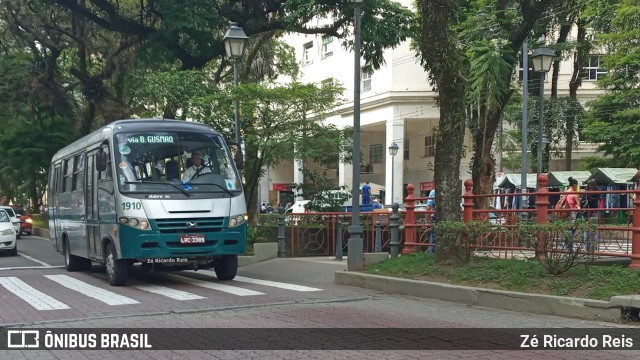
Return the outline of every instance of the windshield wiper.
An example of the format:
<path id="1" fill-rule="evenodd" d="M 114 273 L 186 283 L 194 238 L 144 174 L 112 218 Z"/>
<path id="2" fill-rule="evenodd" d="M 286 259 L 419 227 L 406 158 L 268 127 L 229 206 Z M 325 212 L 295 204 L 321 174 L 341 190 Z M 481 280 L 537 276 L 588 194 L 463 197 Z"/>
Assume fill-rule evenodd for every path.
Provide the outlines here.
<path id="1" fill-rule="evenodd" d="M 187 183 L 185 184 L 192 185 L 213 185 L 218 187 L 228 193 L 228 194 L 233 196 L 234 194 L 233 192 L 226 188 L 216 183 L 203 183 L 197 182 L 199 183 Z"/>
<path id="2" fill-rule="evenodd" d="M 192 194 L 176 185 L 171 183 L 166 182 L 146 181 L 133 182 L 129 181 L 125 181 L 124 184 L 157 184 L 168 185 L 173 187 L 177 189 L 187 196 L 191 198 Z"/>

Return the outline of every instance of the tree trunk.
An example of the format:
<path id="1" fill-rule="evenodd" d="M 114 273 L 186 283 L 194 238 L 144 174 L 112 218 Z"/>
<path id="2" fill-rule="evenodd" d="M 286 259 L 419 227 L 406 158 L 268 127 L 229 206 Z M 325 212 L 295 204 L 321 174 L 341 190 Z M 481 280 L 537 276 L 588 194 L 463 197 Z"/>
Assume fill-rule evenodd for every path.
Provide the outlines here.
<path id="1" fill-rule="evenodd" d="M 465 104 L 465 91 L 467 87 L 465 57 L 464 51 L 458 46 L 457 33 L 453 30 L 460 9 L 456 1 L 444 0 L 420 0 L 417 4 L 422 15 L 419 44 L 423 65 L 429 73 L 430 80 L 435 86 L 438 93 L 438 104 L 440 116 L 436 140 L 434 179 L 436 186 L 436 218 L 440 221 L 460 221 L 460 198 L 461 192 L 460 167 L 466 123 Z M 436 261 L 442 262 L 457 258 L 455 248 L 446 234 L 435 233 L 437 238 Z"/>
<path id="2" fill-rule="evenodd" d="M 575 99 L 577 98 L 577 89 L 581 86 L 582 82 L 583 66 L 588 59 L 590 48 L 589 43 L 585 41 L 586 37 L 586 20 L 579 18 L 576 22 L 577 28 L 577 34 L 576 38 L 577 46 L 574 54 L 573 69 L 572 75 L 569 84 L 569 94 L 570 98 Z M 575 136 L 576 120 L 575 118 L 567 118 L 565 138 L 565 170 L 570 171 L 572 168 L 572 154 L 573 144 Z"/>
<path id="3" fill-rule="evenodd" d="M 558 57 L 562 58 L 562 53 L 556 54 L 556 58 L 554 61 L 553 66 L 551 90 L 551 98 L 557 98 L 558 86 L 558 81 L 560 65 L 560 61 Z M 573 17 L 574 16 L 570 15 L 566 23 L 561 26 L 556 44 L 565 44 L 573 24 Z"/>
<path id="4" fill-rule="evenodd" d="M 495 179 L 495 163 L 491 152 L 494 139 L 497 128 L 500 122 L 500 113 L 496 111 L 489 111 L 485 118 L 484 111 L 480 112 L 477 130 L 475 132 L 473 148 L 474 154 L 472 165 L 473 194 L 491 194 L 493 191 L 493 186 Z M 489 198 L 474 198 L 475 207 L 484 209 L 489 207 Z"/>

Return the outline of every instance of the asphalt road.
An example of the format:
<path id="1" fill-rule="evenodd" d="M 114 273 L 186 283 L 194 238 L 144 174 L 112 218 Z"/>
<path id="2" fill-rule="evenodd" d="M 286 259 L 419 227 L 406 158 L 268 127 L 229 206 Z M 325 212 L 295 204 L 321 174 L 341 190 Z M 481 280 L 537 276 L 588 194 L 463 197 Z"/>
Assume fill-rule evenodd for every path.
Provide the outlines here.
<path id="1" fill-rule="evenodd" d="M 32 358 L 37 359 L 118 359 L 122 358 L 145 359 L 343 359 L 421 359 L 425 358 L 444 359 L 476 358 L 481 359 L 521 358 L 530 359 L 606 358 L 615 359 L 638 358 L 640 351 L 554 351 L 460 350 L 456 347 L 444 345 L 441 350 L 365 350 L 305 350 L 300 341 L 312 348 L 325 347 L 331 340 L 330 349 L 341 349 L 355 341 L 363 341 L 373 347 L 380 347 L 382 339 L 396 328 L 423 328 L 425 333 L 438 337 L 437 329 L 466 328 L 562 328 L 599 328 L 605 331 L 616 329 L 618 325 L 479 308 L 336 285 L 333 280 L 335 271 L 345 271 L 346 263 L 325 258 L 303 259 L 276 259 L 240 268 L 238 279 L 221 283 L 209 272 L 181 272 L 172 274 L 135 272 L 129 285 L 124 287 L 110 287 L 99 267 L 87 273 L 68 273 L 64 268 L 52 267 L 61 264 L 62 257 L 54 254 L 48 242 L 32 237 L 21 238 L 19 251 L 30 257 L 0 258 L 3 264 L 0 273 L 0 321 L 2 328 L 21 329 L 37 328 L 60 329 L 81 328 L 99 332 L 122 328 L 155 329 L 191 328 L 194 336 L 188 339 L 194 350 L 101 350 L 0 350 L 0 359 Z M 299 329 L 300 333 L 291 330 L 286 339 L 274 340 L 269 348 L 278 350 L 243 350 L 241 345 L 225 350 L 195 350 L 211 346 L 211 338 L 198 337 L 200 330 L 208 328 L 274 328 Z M 351 333 L 340 328 L 374 328 L 382 330 L 369 338 L 356 340 L 357 330 Z M 305 329 L 328 329 L 313 342 L 302 334 Z M 327 337 L 331 333 L 340 334 L 339 339 Z M 636 340 L 640 346 L 640 331 Z"/>

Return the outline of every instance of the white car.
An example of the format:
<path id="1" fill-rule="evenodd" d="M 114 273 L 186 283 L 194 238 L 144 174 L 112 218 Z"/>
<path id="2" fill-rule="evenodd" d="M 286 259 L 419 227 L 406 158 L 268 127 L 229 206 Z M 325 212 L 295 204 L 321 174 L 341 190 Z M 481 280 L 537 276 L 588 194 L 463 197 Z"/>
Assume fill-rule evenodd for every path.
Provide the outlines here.
<path id="1" fill-rule="evenodd" d="M 17 256 L 17 234 L 11 219 L 6 210 L 0 209 L 0 251 L 8 251 L 11 256 Z"/>
<path id="2" fill-rule="evenodd" d="M 13 225 L 17 235 L 17 239 L 19 239 L 21 230 L 20 229 L 20 219 L 11 206 L 0 206 L 0 209 L 4 210 L 8 215 L 10 217 L 10 221 Z"/>

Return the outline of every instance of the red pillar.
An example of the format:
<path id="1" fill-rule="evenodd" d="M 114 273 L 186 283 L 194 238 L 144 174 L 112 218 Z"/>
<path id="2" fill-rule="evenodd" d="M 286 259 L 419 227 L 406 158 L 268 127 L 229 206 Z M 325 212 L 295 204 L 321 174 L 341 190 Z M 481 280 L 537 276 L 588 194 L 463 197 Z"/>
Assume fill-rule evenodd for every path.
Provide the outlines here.
<path id="1" fill-rule="evenodd" d="M 536 198 L 537 222 L 540 224 L 544 224 L 548 222 L 548 209 L 549 203 L 548 199 L 549 193 L 547 187 L 548 179 L 547 174 L 539 174 L 537 178 L 538 185 L 538 189 L 536 192 Z M 538 233 L 538 248 L 536 252 L 536 258 L 542 258 L 546 257 L 546 254 L 542 252 L 545 247 L 545 240 L 546 234 L 542 233 Z M 524 183 L 523 186 L 527 186 Z"/>
<path id="2" fill-rule="evenodd" d="M 633 220 L 632 241 L 632 245 L 631 254 L 636 256 L 640 256 L 640 188 L 637 188 L 634 192 L 635 198 L 634 203 Z M 640 269 L 640 259 L 636 258 L 632 258 L 630 263 L 629 268 Z M 636 178 L 640 179 L 640 171 L 637 172 Z"/>
<path id="3" fill-rule="evenodd" d="M 413 194 L 415 187 L 413 184 L 409 183 L 407 186 L 407 191 L 408 195 L 405 200 L 406 213 L 405 216 L 405 240 L 403 249 L 403 253 L 407 254 L 415 252 L 417 245 L 416 240 L 416 236 L 415 211 L 414 213 L 415 205 L 415 199 Z"/>
<path id="4" fill-rule="evenodd" d="M 472 191 L 473 187 L 473 182 L 470 178 L 464 181 L 465 192 L 463 196 L 463 222 L 467 222 L 471 221 L 473 217 L 472 210 L 474 206 L 473 195 Z"/>

